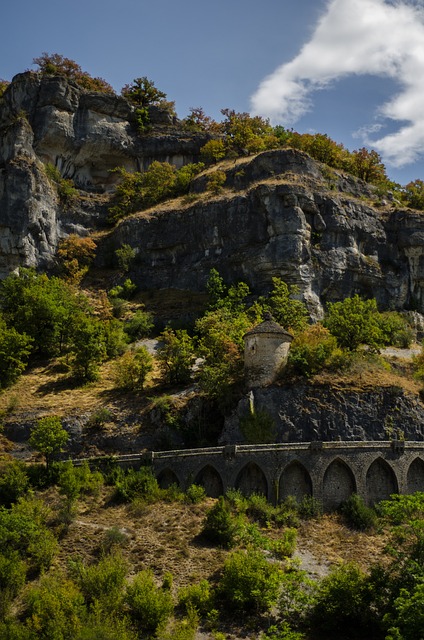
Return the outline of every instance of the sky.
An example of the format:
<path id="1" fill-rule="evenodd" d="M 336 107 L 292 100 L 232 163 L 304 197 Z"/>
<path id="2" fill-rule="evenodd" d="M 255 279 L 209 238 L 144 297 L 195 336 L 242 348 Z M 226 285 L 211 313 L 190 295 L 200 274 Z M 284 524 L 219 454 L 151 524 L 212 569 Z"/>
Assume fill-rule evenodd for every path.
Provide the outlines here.
<path id="1" fill-rule="evenodd" d="M 351 150 L 365 146 L 379 151 L 391 179 L 402 184 L 418 178 L 424 180 L 424 0 L 260 0 L 216 0 L 212 3 L 198 0 L 75 0 L 71 3 L 58 0 L 17 0 L 4 3 L 1 13 L 2 33 L 0 40 L 0 78 L 11 80 L 14 75 L 28 69 L 37 69 L 31 61 L 43 53 L 58 53 L 74 60 L 93 77 L 102 77 L 118 91 L 137 77 L 146 76 L 175 103 L 178 116 L 184 118 L 192 107 L 202 107 L 207 114 L 220 121 L 223 107 L 259 115 L 302 133 L 324 133 Z"/>

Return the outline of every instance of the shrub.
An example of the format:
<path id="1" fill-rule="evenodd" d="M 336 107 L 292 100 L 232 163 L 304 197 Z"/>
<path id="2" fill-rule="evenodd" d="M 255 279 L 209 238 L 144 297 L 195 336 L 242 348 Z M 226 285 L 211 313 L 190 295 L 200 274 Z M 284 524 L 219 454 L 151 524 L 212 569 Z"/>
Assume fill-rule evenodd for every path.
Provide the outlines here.
<path id="1" fill-rule="evenodd" d="M 149 336 L 152 331 L 154 326 L 152 313 L 139 309 L 133 315 L 130 319 L 125 322 L 124 327 L 124 331 L 129 337 L 133 341 Z"/>
<path id="2" fill-rule="evenodd" d="M 98 471 L 91 471 L 86 460 L 81 466 L 74 466 L 70 460 L 62 464 L 60 468 L 58 483 L 60 490 L 69 500 L 74 500 L 82 493 L 96 495 L 98 494 L 104 482 L 102 474 Z"/>
<path id="3" fill-rule="evenodd" d="M 349 526 L 356 530 L 363 531 L 369 530 L 375 526 L 377 519 L 375 511 L 371 508 L 365 505 L 361 497 L 354 493 L 340 506 L 340 511 L 344 517 L 348 525 Z"/>
<path id="4" fill-rule="evenodd" d="M 69 179 L 63 178 L 58 168 L 48 162 L 45 166 L 45 171 L 48 178 L 55 187 L 57 191 L 57 194 L 62 204 L 69 207 L 78 197 L 78 190 L 74 186 L 73 181 Z"/>
<path id="5" fill-rule="evenodd" d="M 292 556 L 296 548 L 297 529 L 292 527 L 284 530 L 280 538 L 275 541 L 273 545 L 273 550 L 275 555 L 279 558 L 287 558 Z"/>
<path id="6" fill-rule="evenodd" d="M 213 597 L 210 583 L 204 579 L 198 583 L 181 588 L 178 593 L 178 604 L 185 609 L 186 613 L 190 613 L 190 609 L 194 609 L 198 614 L 198 615 L 205 616 L 212 607 L 213 601 Z"/>
<path id="7" fill-rule="evenodd" d="M 186 501 L 190 503 L 195 504 L 202 502 L 206 498 L 206 493 L 204 487 L 196 484 L 191 484 L 186 491 Z"/>
<path id="8" fill-rule="evenodd" d="M 101 78 L 92 78 L 88 73 L 83 71 L 79 65 L 73 60 L 56 53 L 50 54 L 43 52 L 41 56 L 33 59 L 33 64 L 38 65 L 41 73 L 47 75 L 61 75 L 73 80 L 83 88 L 89 91 L 97 91 L 102 93 L 113 94 L 113 89 L 106 81 Z"/>
<path id="9" fill-rule="evenodd" d="M 101 544 L 101 549 L 102 553 L 106 555 L 116 551 L 117 548 L 125 546 L 128 542 L 128 536 L 123 530 L 116 526 L 114 526 L 105 531 Z"/>
<path id="10" fill-rule="evenodd" d="M 127 586 L 125 600 L 129 608 L 131 617 L 138 621 L 143 631 L 154 631 L 169 618 L 173 610 L 173 603 L 171 594 L 169 590 L 156 586 L 153 576 L 151 571 L 146 570 L 141 572 L 136 575 L 132 583 Z"/>
<path id="11" fill-rule="evenodd" d="M 4 619 L 9 610 L 11 604 L 13 600 L 17 595 L 25 583 L 27 568 L 26 563 L 19 556 L 18 551 L 11 551 L 7 556 L 0 552 L 0 619 Z"/>
<path id="12" fill-rule="evenodd" d="M 87 565 L 79 559 L 70 561 L 69 566 L 72 576 L 84 596 L 86 603 L 91 603 L 95 601 L 100 602 L 106 611 L 118 611 L 122 602 L 125 579 L 128 571 L 128 567 L 127 563 L 121 555 L 115 553 L 103 556 L 96 564 Z"/>
<path id="13" fill-rule="evenodd" d="M 328 313 L 325 319 L 324 324 L 336 338 L 340 347 L 350 351 L 354 351 L 358 349 L 360 345 L 365 344 L 375 350 L 384 343 L 382 331 L 380 327 L 380 319 L 375 299 L 363 300 L 357 295 L 350 298 L 346 298 L 342 301 L 329 304 Z"/>
<path id="14" fill-rule="evenodd" d="M 266 560 L 260 551 L 235 551 L 225 561 L 223 573 L 218 585 L 218 593 L 226 608 L 247 613 L 259 613 L 269 611 L 277 601 L 282 578 L 282 572 L 278 567 Z"/>
<path id="15" fill-rule="evenodd" d="M 117 474 L 117 478 L 115 479 L 116 497 L 123 501 L 130 501 L 136 498 L 142 498 L 147 501 L 154 501 L 159 498 L 160 491 L 157 481 L 151 470 L 146 467 L 142 467 L 138 470 L 130 469 L 121 472 Z"/>
<path id="16" fill-rule="evenodd" d="M 270 443 L 274 442 L 277 434 L 277 431 L 274 418 L 264 409 L 250 411 L 240 419 L 240 430 L 247 444 L 253 444 Z"/>
<path id="17" fill-rule="evenodd" d="M 332 363 L 332 357 L 337 347 L 337 341 L 335 337 L 330 334 L 330 331 L 318 323 L 309 327 L 297 335 L 293 341 L 290 348 L 288 361 L 290 367 L 294 372 L 307 377 L 314 375 L 324 368 Z"/>
<path id="18" fill-rule="evenodd" d="M 136 255 L 136 251 L 130 245 L 126 244 L 122 244 L 121 247 L 115 250 L 115 254 L 118 265 L 118 268 L 124 272 L 126 272 L 129 270 L 131 263 L 134 259 Z"/>
<path id="19" fill-rule="evenodd" d="M 13 503 L 21 496 L 27 492 L 29 483 L 29 479 L 26 472 L 24 463 L 17 460 L 13 460 L 9 461 L 0 461 L 0 504 L 8 507 Z"/>
<path id="20" fill-rule="evenodd" d="M 341 637 L 348 638 L 373 637 L 373 630 L 378 626 L 378 622 L 369 607 L 370 596 L 366 577 L 354 563 L 346 563 L 331 571 L 329 575 L 322 579 L 318 586 L 309 620 L 312 629 L 316 632 L 324 634 L 326 638 L 333 638 L 337 640 Z"/>
<path id="21" fill-rule="evenodd" d="M 260 494 L 251 494 L 246 500 L 246 507 L 245 512 L 247 516 L 263 526 L 269 525 L 273 519 L 275 514 L 275 509 L 268 501 L 264 495 Z"/>
<path id="22" fill-rule="evenodd" d="M 227 502 L 221 496 L 216 503 L 207 513 L 203 524 L 202 535 L 209 541 L 220 546 L 227 548 L 233 546 L 235 540 L 236 524 Z"/>
<path id="23" fill-rule="evenodd" d="M 200 155 L 202 159 L 207 163 L 215 163 L 224 158 L 226 154 L 226 149 L 224 141 L 220 139 L 212 139 L 207 142 L 200 150 Z"/>
<path id="24" fill-rule="evenodd" d="M 208 179 L 206 187 L 212 194 L 217 195 L 221 192 L 226 181 L 226 173 L 222 171 L 216 170 L 210 174 Z"/>
<path id="25" fill-rule="evenodd" d="M 153 358 L 144 346 L 132 351 L 127 351 L 114 365 L 114 382 L 116 387 L 125 390 L 134 392 L 141 391 L 144 387 L 145 382 L 148 375 L 153 368 Z"/>
<path id="26" fill-rule="evenodd" d="M 92 428 L 102 428 L 105 424 L 113 419 L 113 415 L 111 411 L 106 407 L 101 407 L 94 411 L 90 416 L 86 424 L 87 427 Z"/>
<path id="27" fill-rule="evenodd" d="M 271 626 L 266 633 L 260 636 L 260 640 L 304 640 L 305 638 L 304 634 L 296 631 L 292 630 L 288 622 L 283 621 L 279 626 Z"/>
<path id="28" fill-rule="evenodd" d="M 165 381 L 174 384 L 180 384 L 189 382 L 191 378 L 191 369 L 195 358 L 193 341 L 186 330 L 180 329 L 174 330 L 168 327 L 161 333 L 160 338 L 163 344 L 158 351 L 158 359 L 160 368 Z"/>
<path id="29" fill-rule="evenodd" d="M 28 628 L 36 633 L 38 638 L 42 638 L 54 640 L 67 640 L 76 637 L 81 625 L 81 621 L 85 612 L 83 596 L 74 583 L 59 573 L 51 573 L 42 577 L 39 585 L 33 587 L 26 595 L 27 617 L 26 624 Z"/>

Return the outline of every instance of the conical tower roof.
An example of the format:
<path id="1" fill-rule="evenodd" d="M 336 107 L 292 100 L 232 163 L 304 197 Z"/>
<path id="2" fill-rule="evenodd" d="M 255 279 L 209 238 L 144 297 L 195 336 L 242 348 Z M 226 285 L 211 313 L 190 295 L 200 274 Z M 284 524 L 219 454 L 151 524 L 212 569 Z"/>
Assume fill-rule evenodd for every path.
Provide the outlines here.
<path id="1" fill-rule="evenodd" d="M 254 327 L 245 334 L 244 337 L 259 334 L 279 334 L 283 337 L 284 336 L 289 340 L 293 340 L 293 336 L 287 331 L 279 324 L 275 320 L 270 312 L 265 312 L 264 316 L 264 320 L 259 324 Z"/>

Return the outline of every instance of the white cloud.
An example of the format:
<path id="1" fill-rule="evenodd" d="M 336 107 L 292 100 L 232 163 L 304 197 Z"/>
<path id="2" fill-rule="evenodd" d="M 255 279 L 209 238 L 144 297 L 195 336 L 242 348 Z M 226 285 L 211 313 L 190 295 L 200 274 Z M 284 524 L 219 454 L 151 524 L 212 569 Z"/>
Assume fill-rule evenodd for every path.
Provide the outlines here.
<path id="1" fill-rule="evenodd" d="M 395 166 L 401 166 L 416 160 L 424 154 L 424 11 L 423 0 L 386 1 L 382 0 L 330 0 L 310 39 L 294 59 L 278 68 L 269 77 L 265 78 L 252 98 L 252 112 L 271 118 L 271 122 L 291 125 L 313 108 L 312 93 L 324 89 L 337 80 L 352 75 L 370 74 L 395 79 L 401 91 L 380 108 L 377 115 L 381 120 L 388 119 L 402 123 L 397 131 L 372 140 L 368 137 L 370 133 L 377 133 L 381 123 L 364 131 L 364 140 L 382 154 L 384 160 Z"/>

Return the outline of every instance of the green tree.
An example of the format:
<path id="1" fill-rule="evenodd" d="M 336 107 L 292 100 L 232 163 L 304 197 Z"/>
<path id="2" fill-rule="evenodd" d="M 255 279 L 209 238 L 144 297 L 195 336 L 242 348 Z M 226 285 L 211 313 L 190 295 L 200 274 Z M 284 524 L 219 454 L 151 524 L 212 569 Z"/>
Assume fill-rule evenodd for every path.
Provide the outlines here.
<path id="1" fill-rule="evenodd" d="M 115 255 L 118 265 L 118 267 L 121 271 L 126 272 L 128 271 L 132 262 L 136 256 L 136 252 L 134 248 L 129 245 L 124 243 L 121 247 L 115 250 Z"/>
<path id="2" fill-rule="evenodd" d="M 25 464 L 19 460 L 1 461 L 0 459 L 0 504 L 8 507 L 27 492 L 29 484 L 29 480 L 25 468 Z"/>
<path id="3" fill-rule="evenodd" d="M 47 416 L 38 420 L 35 426 L 32 428 L 29 440 L 29 445 L 44 455 L 48 468 L 54 455 L 62 451 L 69 438 L 68 432 L 63 428 L 61 420 L 58 416 Z"/>
<path id="4" fill-rule="evenodd" d="M 141 191 L 143 206 L 145 208 L 152 206 L 172 195 L 176 181 L 176 168 L 167 162 L 162 162 L 154 161 L 142 175 L 141 180 Z"/>
<path id="5" fill-rule="evenodd" d="M 32 338 L 24 333 L 20 333 L 14 328 L 8 328 L 5 321 L 0 314 L 0 388 L 4 388 L 11 385 L 16 381 L 26 368 L 32 347 Z"/>
<path id="6" fill-rule="evenodd" d="M 267 297 L 261 300 L 264 310 L 270 311 L 277 322 L 285 328 L 292 331 L 300 331 L 306 327 L 308 314 L 304 303 L 294 297 L 299 294 L 299 288 L 295 285 L 287 285 L 281 278 L 273 277 L 272 280 L 273 284 L 273 288 Z"/>
<path id="7" fill-rule="evenodd" d="M 100 321 L 92 317 L 80 314 L 77 322 L 72 334 L 71 361 L 72 369 L 77 378 L 83 381 L 92 381 L 97 379 L 99 374 L 99 364 L 106 359 L 107 354 L 104 327 Z"/>
<path id="8" fill-rule="evenodd" d="M 140 77 L 133 80 L 133 82 L 124 86 L 121 91 L 121 94 L 131 102 L 140 107 L 148 107 L 154 105 L 159 105 L 164 101 L 166 101 L 166 94 L 160 90 L 156 88 L 154 82 L 145 77 Z"/>
<path id="9" fill-rule="evenodd" d="M 7 327 L 13 327 L 21 334 L 25 334 L 33 339 L 33 352 L 45 355 L 54 355 L 64 353 L 69 347 L 71 334 L 77 318 L 82 312 L 87 313 L 89 309 L 87 298 L 80 294 L 76 293 L 72 287 L 59 278 L 55 277 L 50 278 L 44 274 L 37 274 L 33 269 L 21 269 L 19 274 L 11 274 L 0 283 L 0 304 Z"/>
<path id="10" fill-rule="evenodd" d="M 379 322 L 379 315 L 375 299 L 365 300 L 361 299 L 357 294 L 355 296 L 336 303 L 330 303 L 328 306 L 328 312 L 323 323 L 336 338 L 339 346 L 350 351 L 356 351 L 362 343 L 376 350 L 383 343 L 384 339 Z"/>
<path id="11" fill-rule="evenodd" d="M 186 383 L 191 380 L 192 367 L 195 358 L 193 341 L 187 331 L 182 329 L 174 330 L 168 327 L 161 333 L 160 338 L 162 344 L 159 349 L 157 356 L 162 374 L 165 380 L 172 384 L 179 384 Z"/>
<path id="12" fill-rule="evenodd" d="M 200 149 L 200 153 L 202 160 L 209 164 L 218 162 L 224 158 L 226 154 L 226 147 L 224 141 L 221 139 L 211 139 Z"/>
<path id="13" fill-rule="evenodd" d="M 379 621 L 370 606 L 371 596 L 367 577 L 354 563 L 346 563 L 332 570 L 330 574 L 321 580 L 318 587 L 309 619 L 311 628 L 325 637 L 337 640 L 342 637 L 347 638 L 365 638 L 374 637 L 374 632 L 378 630 Z"/>
<path id="14" fill-rule="evenodd" d="M 424 181 L 419 179 L 414 180 L 416 181 L 411 181 L 404 187 L 403 192 L 403 196 L 409 206 L 415 209 L 424 210 Z"/>

